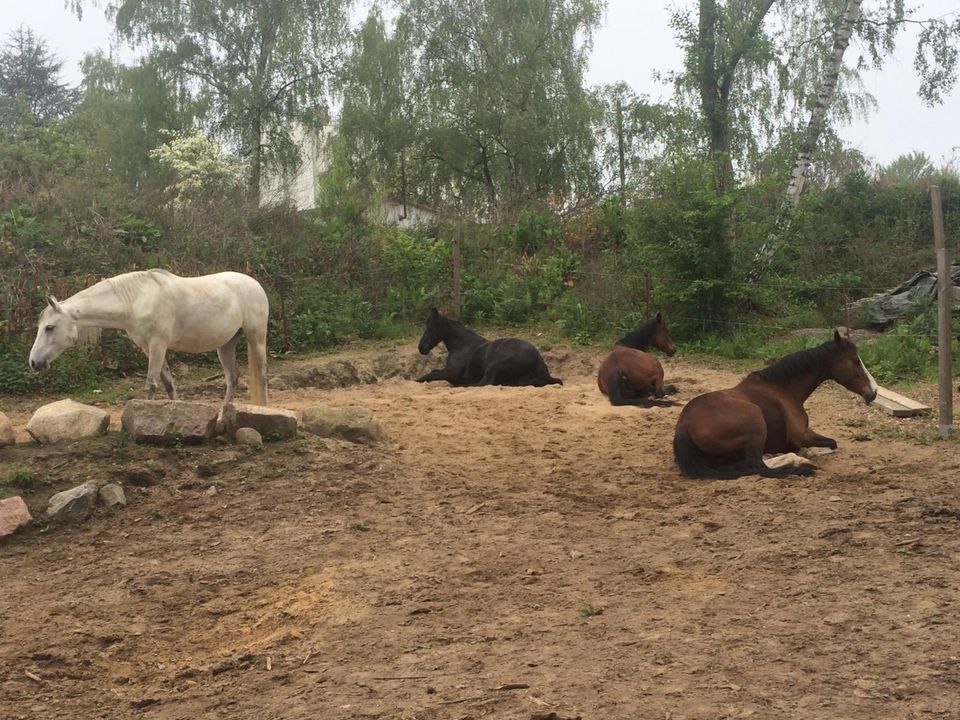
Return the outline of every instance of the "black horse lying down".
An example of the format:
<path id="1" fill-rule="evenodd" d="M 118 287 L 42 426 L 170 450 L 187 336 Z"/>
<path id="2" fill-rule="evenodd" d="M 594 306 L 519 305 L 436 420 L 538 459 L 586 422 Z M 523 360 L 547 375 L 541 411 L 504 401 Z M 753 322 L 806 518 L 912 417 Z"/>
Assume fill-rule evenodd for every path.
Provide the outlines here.
<path id="1" fill-rule="evenodd" d="M 549 384 L 563 384 L 562 380 L 551 377 L 544 361 L 537 348 L 527 341 L 519 339 L 500 339 L 489 341 L 457 321 L 432 309 L 426 323 L 426 328 L 418 347 L 420 353 L 426 355 L 439 343 L 443 342 L 449 352 L 445 368 L 434 370 L 417 379 L 418 383 L 442 379 L 455 386 L 505 385 L 516 386 L 530 385 L 539 387 Z"/>

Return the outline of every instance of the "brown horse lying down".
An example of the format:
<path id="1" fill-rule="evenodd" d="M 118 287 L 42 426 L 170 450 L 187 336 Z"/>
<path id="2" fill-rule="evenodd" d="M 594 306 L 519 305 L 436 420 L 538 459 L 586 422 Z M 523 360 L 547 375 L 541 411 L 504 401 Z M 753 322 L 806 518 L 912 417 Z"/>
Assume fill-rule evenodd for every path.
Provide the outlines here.
<path id="1" fill-rule="evenodd" d="M 835 331 L 833 339 L 818 347 L 789 355 L 762 370 L 750 373 L 734 388 L 706 393 L 695 398 L 682 409 L 675 431 L 674 455 L 684 474 L 693 478 L 733 478 L 754 474 L 770 477 L 783 477 L 795 474 L 812 474 L 814 467 L 809 464 L 771 468 L 763 462 L 763 454 L 794 452 L 803 447 L 837 447 L 836 441 L 811 431 L 803 403 L 822 382 L 830 378 L 861 397 L 869 404 L 877 395 L 877 384 L 860 359 L 855 344 Z"/>
<path id="2" fill-rule="evenodd" d="M 635 405 L 650 406 L 656 404 L 650 397 L 660 399 L 667 392 L 676 391 L 673 386 L 663 386 L 664 373 L 661 363 L 646 351 L 652 346 L 671 356 L 675 353 L 676 347 L 659 312 L 654 319 L 639 326 L 618 341 L 610 355 L 605 358 L 598 371 L 598 385 L 600 392 L 607 395 L 612 405 Z"/>

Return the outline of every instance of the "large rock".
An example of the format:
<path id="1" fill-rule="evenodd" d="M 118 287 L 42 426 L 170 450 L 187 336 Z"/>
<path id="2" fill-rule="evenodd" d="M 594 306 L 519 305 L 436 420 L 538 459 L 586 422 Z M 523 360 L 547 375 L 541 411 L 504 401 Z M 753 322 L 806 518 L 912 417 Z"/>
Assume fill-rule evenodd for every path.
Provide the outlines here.
<path id="1" fill-rule="evenodd" d="M 313 406 L 302 411 L 300 422 L 303 431 L 324 437 L 336 437 L 355 442 L 374 442 L 384 438 L 384 429 L 367 408 L 356 406 L 339 407 Z"/>
<path id="2" fill-rule="evenodd" d="M 20 527 L 29 524 L 32 520 L 31 516 L 27 507 L 21 497 L 17 496 L 0 500 L 0 539 L 1 539 L 13 533 Z"/>
<path id="3" fill-rule="evenodd" d="M 113 507 L 119 505 L 126 506 L 127 502 L 124 491 L 121 486 L 115 483 L 111 483 L 103 486 L 99 490 L 99 497 L 106 507 Z"/>
<path id="4" fill-rule="evenodd" d="M 4 413 L 0 412 L 0 447 L 2 447 L 15 444 L 16 440 L 14 427 L 9 419 Z"/>
<path id="5" fill-rule="evenodd" d="M 214 406 L 201 403 L 169 400 L 148 400 L 132 399 L 125 404 L 121 418 L 121 426 L 136 442 L 166 445 L 179 443 L 196 444 L 211 439 L 214 435 L 219 410 Z"/>
<path id="6" fill-rule="evenodd" d="M 265 440 L 289 439 L 296 436 L 298 424 L 296 414 L 287 410 L 269 407 L 240 404 L 229 404 L 224 407 L 223 413 L 224 431 L 230 438 L 236 440 L 236 429 L 248 427 L 257 430 Z"/>
<path id="7" fill-rule="evenodd" d="M 236 429 L 236 440 L 237 444 L 243 445 L 254 448 L 259 448 L 263 446 L 263 440 L 261 434 L 253 428 L 249 427 L 242 427 Z"/>
<path id="8" fill-rule="evenodd" d="M 85 519 L 90 513 L 98 496 L 98 488 L 95 483 L 89 482 L 84 484 L 55 494 L 48 500 L 47 516 L 58 521 L 79 522 Z"/>
<path id="9" fill-rule="evenodd" d="M 71 399 L 65 399 L 42 406 L 36 410 L 27 425 L 27 432 L 40 444 L 50 444 L 65 441 L 71 441 L 103 434 L 107 430 L 110 420 L 109 414 L 102 409 L 76 402 Z"/>

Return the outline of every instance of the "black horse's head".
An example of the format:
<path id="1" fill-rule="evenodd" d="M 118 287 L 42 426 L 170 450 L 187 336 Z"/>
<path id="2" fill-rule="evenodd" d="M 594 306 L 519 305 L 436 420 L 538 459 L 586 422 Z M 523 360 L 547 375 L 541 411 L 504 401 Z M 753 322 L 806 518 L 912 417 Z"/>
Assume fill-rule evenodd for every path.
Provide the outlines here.
<path id="1" fill-rule="evenodd" d="M 424 355 L 428 355 L 434 347 L 445 339 L 445 329 L 447 321 L 446 316 L 442 315 L 436 308 L 432 308 L 427 318 L 425 330 L 419 342 L 418 347 L 419 352 Z"/>

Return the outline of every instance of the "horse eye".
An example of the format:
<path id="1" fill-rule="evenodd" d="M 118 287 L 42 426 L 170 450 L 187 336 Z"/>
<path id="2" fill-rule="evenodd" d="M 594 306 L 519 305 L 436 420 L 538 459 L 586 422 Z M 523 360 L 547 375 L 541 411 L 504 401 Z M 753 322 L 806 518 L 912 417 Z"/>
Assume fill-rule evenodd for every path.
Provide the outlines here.
<path id="1" fill-rule="evenodd" d="M 53 325 L 47 325 L 45 329 L 46 332 L 52 332 L 55 328 L 55 326 Z"/>

